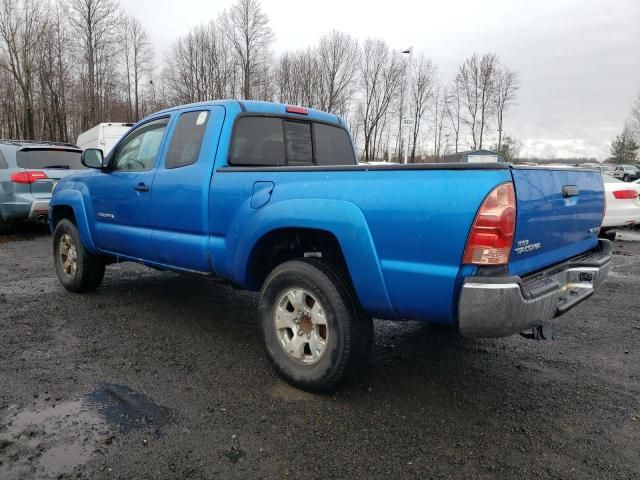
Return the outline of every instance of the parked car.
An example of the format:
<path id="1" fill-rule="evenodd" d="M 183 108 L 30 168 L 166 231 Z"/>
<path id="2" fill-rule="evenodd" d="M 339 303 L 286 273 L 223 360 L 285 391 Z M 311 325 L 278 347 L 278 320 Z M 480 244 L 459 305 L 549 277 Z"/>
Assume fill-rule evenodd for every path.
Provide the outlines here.
<path id="1" fill-rule="evenodd" d="M 81 162 L 81 151 L 78 147 L 68 144 L 19 140 L 0 140 L 0 225 L 7 226 L 17 221 L 42 219 L 46 219 L 52 191 L 56 183 L 61 179 L 71 174 L 85 169 Z"/>
<path id="2" fill-rule="evenodd" d="M 600 166 L 600 169 L 603 174 L 604 174 L 612 176 L 612 175 L 615 170 L 615 166 L 614 165 L 610 165 L 604 164 Z"/>
<path id="3" fill-rule="evenodd" d="M 83 150 L 91 148 L 101 149 L 106 157 L 115 145 L 128 131 L 134 125 L 131 123 L 102 123 L 80 134 L 77 140 L 77 145 Z"/>
<path id="4" fill-rule="evenodd" d="M 620 180 L 607 175 L 603 175 L 606 197 L 606 208 L 601 230 L 605 232 L 615 227 L 628 226 L 640 223 L 640 184 L 636 183 L 626 183 Z"/>
<path id="5" fill-rule="evenodd" d="M 639 179 L 640 179 L 640 169 L 633 165 L 618 165 L 610 175 L 616 178 L 620 179 L 625 182 L 633 181 Z"/>
<path id="6" fill-rule="evenodd" d="M 105 164 L 101 150 L 85 150 L 82 161 L 93 170 L 59 182 L 50 205 L 55 270 L 63 286 L 74 293 L 97 289 L 110 262 L 129 260 L 160 269 L 219 276 L 244 289 L 260 291 L 259 318 L 267 356 L 284 379 L 301 388 L 316 391 L 329 389 L 364 366 L 372 341 L 372 318 L 426 321 L 454 327 L 467 337 L 501 337 L 534 328 L 533 333 L 544 337 L 546 330 L 539 327 L 588 298 L 604 280 L 611 262 L 611 242 L 597 239 L 605 204 L 601 173 L 592 170 L 519 167 L 504 163 L 466 163 L 390 165 L 358 165 L 346 123 L 334 114 L 271 103 L 226 100 L 189 105 L 155 113 L 137 124 L 117 145 Z"/>

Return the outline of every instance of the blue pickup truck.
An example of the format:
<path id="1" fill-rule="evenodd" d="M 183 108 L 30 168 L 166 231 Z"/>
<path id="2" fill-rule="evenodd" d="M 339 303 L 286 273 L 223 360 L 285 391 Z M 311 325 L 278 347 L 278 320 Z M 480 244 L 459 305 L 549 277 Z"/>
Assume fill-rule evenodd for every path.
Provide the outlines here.
<path id="1" fill-rule="evenodd" d="M 48 211 L 53 235 L 55 268 L 62 284 L 72 292 L 85 292 L 99 287 L 108 264 L 131 260 L 157 269 L 221 277 L 246 290 L 261 291 L 259 319 L 268 357 L 280 375 L 292 384 L 311 391 L 330 390 L 343 378 L 356 374 L 365 364 L 372 342 L 372 318 L 425 321 L 454 327 L 468 337 L 499 337 L 526 331 L 542 333 L 540 327 L 590 296 L 607 275 L 611 260 L 611 243 L 597 238 L 604 211 L 603 181 L 598 171 L 583 169 L 549 169 L 504 164 L 462 164 L 358 165 L 346 123 L 334 114 L 273 103 L 226 100 L 187 105 L 155 113 L 134 126 L 105 159 L 100 150 L 85 150 L 81 161 L 91 170 L 62 179 L 56 186 Z"/>

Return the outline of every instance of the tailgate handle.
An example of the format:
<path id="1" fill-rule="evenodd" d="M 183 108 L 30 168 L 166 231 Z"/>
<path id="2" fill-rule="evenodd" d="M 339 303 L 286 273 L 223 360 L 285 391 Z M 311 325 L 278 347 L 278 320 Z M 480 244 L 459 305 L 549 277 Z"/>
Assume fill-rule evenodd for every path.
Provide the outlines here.
<path id="1" fill-rule="evenodd" d="M 563 192 L 563 196 L 564 198 L 573 197 L 578 195 L 578 190 L 577 186 L 573 185 L 565 185 L 562 190 Z"/>

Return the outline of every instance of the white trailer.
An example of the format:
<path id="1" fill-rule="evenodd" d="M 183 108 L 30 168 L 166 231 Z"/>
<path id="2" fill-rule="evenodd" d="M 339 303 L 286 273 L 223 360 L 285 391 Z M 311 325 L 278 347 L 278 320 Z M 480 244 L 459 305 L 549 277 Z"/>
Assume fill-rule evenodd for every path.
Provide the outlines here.
<path id="1" fill-rule="evenodd" d="M 102 123 L 80 134 L 77 140 L 77 145 L 83 150 L 90 148 L 97 148 L 102 150 L 105 156 L 108 154 L 115 145 L 127 132 L 133 125 L 132 123 Z"/>

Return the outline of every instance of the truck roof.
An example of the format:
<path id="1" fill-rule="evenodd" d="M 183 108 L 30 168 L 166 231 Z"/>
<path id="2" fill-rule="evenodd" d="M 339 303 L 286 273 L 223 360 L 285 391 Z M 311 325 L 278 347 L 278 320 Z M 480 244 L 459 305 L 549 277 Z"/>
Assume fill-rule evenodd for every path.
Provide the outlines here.
<path id="1" fill-rule="evenodd" d="M 195 107 L 206 107 L 218 105 L 226 107 L 230 107 L 231 110 L 239 108 L 241 113 L 252 113 L 270 115 L 299 115 L 304 118 L 345 126 L 345 123 L 340 116 L 318 110 L 304 107 L 307 112 L 307 115 L 287 112 L 287 108 L 291 105 L 273 102 L 245 100 L 227 99 L 222 100 L 215 100 L 193 103 L 169 108 L 153 114 L 152 116 Z"/>

